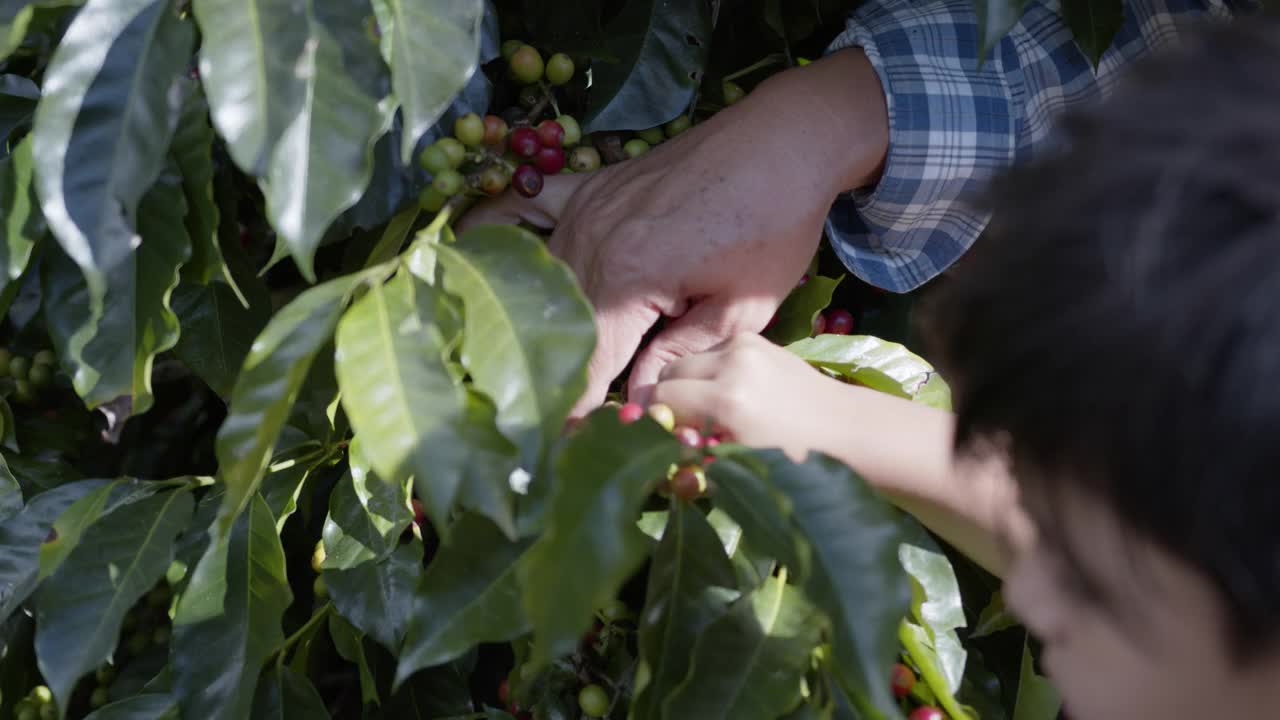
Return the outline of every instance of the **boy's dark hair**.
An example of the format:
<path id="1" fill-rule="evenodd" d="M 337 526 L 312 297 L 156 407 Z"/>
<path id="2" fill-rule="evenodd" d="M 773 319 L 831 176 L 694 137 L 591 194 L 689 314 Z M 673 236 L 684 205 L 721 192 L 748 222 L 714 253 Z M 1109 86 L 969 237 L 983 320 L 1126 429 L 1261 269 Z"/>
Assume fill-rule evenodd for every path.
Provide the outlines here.
<path id="1" fill-rule="evenodd" d="M 1070 482 L 1111 506 L 1126 524 L 1202 572 L 1224 595 L 1240 650 L 1257 648 L 1280 632 L 1280 29 L 1276 24 L 1254 18 L 1227 26 L 1197 29 L 1174 48 L 1135 65 L 1108 100 L 1060 118 L 1058 148 L 1010 172 L 993 188 L 993 222 L 953 280 L 939 290 L 928 317 L 933 357 L 954 388 L 958 450 L 971 450 L 987 440 L 1005 439 L 1016 468 L 1032 468 L 1038 490 Z"/>

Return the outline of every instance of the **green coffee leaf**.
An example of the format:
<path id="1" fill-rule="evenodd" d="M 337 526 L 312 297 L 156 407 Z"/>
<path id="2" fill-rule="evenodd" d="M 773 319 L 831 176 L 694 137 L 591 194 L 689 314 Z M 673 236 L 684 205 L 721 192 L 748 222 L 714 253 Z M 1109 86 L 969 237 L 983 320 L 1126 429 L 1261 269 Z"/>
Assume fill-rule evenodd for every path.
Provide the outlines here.
<path id="1" fill-rule="evenodd" d="M 595 346 L 595 328 L 590 308 L 568 267 L 552 256 L 539 236 L 513 226 L 485 225 L 469 229 L 453 244 L 443 243 L 436 246 L 444 271 L 444 288 L 463 301 L 465 322 L 461 358 L 476 387 L 495 402 L 499 430 L 519 447 L 521 463 L 529 472 L 537 474 L 542 453 L 560 436 L 566 417 L 586 388 L 586 365 Z"/>
<path id="2" fill-rule="evenodd" d="M 0 226 L 0 312 L 5 312 L 18 290 L 18 281 L 25 273 L 35 245 L 45 233 L 46 229 L 35 190 L 30 134 L 15 146 L 11 154 L 0 160 L 0 206 L 4 219 Z"/>
<path id="3" fill-rule="evenodd" d="M 673 501 L 668 524 L 651 561 L 645 607 L 640 613 L 639 630 L 640 665 L 631 715 L 639 720 L 666 717 L 664 704 L 683 680 L 689 668 L 697 635 L 711 622 L 725 612 L 729 603 L 737 597 L 736 575 L 718 537 L 701 511 L 680 501 Z"/>
<path id="4" fill-rule="evenodd" d="M 21 511 L 0 524 L 0 621 L 9 618 L 37 587 L 42 545 L 47 541 L 55 522 L 68 508 L 84 497 L 98 492 L 109 485 L 108 481 L 95 479 L 75 481 L 55 487 L 32 497 Z"/>
<path id="5" fill-rule="evenodd" d="M 687 109 L 702 79 L 711 44 L 712 16 L 710 4 L 700 2 L 660 2 L 656 0 L 628 0 L 622 10 L 605 28 L 605 37 L 610 41 L 606 49 L 615 61 L 594 63 L 592 67 L 592 86 L 582 127 L 584 133 L 654 127 L 668 121 Z"/>
<path id="6" fill-rule="evenodd" d="M 848 381 L 949 411 L 951 402 L 949 388 L 928 362 L 907 350 L 903 345 L 886 341 L 870 336 L 822 335 L 793 343 L 786 348 L 816 367 L 826 370 Z"/>
<path id="7" fill-rule="evenodd" d="M 807 596 L 831 619 L 835 674 L 861 715 L 875 719 L 900 717 L 885 675 L 898 654 L 897 633 L 898 622 L 909 612 L 910 586 L 898 560 L 898 549 L 906 536 L 900 515 L 849 468 L 826 456 L 811 454 L 804 464 L 773 468 L 769 479 L 791 502 L 793 521 L 811 548 L 810 572 L 804 584 Z"/>
<path id="8" fill-rule="evenodd" d="M 398 653 L 412 618 L 411 612 L 415 589 L 422 574 L 423 547 L 421 543 L 415 540 L 401 545 L 388 555 L 376 561 L 368 561 L 346 570 L 325 570 L 323 574 L 334 606 L 355 627 L 393 653 Z"/>
<path id="9" fill-rule="evenodd" d="M 126 612 L 162 578 L 172 559 L 174 541 L 190 520 L 194 504 L 189 491 L 177 490 L 139 500 L 102 517 L 87 528 L 81 541 L 56 571 L 42 586 L 36 598 L 37 617 L 36 650 L 40 670 L 61 708 L 68 707 L 75 683 L 109 658 L 115 648 Z"/>
<path id="10" fill-rule="evenodd" d="M 336 365 L 343 405 L 373 467 L 386 482 L 402 482 L 411 475 L 429 517 L 437 528 L 447 529 L 448 518 L 462 486 L 506 478 L 515 467 L 514 449 L 496 430 L 484 412 L 472 412 L 466 390 L 455 380 L 446 363 L 444 341 L 434 319 L 441 308 L 439 291 L 407 273 L 399 273 L 388 284 L 372 287 L 344 316 L 338 327 Z"/>
<path id="11" fill-rule="evenodd" d="M 259 674 L 265 662 L 284 640 L 281 618 L 294 599 L 286 578 L 284 553 L 270 511 L 260 497 L 254 496 L 247 512 L 236 519 L 227 539 L 225 557 L 225 597 L 221 614 L 209 618 L 184 616 L 181 601 L 174 622 L 171 657 L 174 673 L 174 693 L 178 699 L 183 717 L 198 717 L 210 720 L 239 720 L 249 715 Z M 186 592 L 198 592 L 193 583 Z"/>
<path id="12" fill-rule="evenodd" d="M 664 707 L 665 717 L 707 720 L 775 720 L 800 702 L 802 681 L 810 666 L 811 655 L 820 640 L 824 624 L 821 615 L 795 586 L 788 586 L 784 577 L 768 577 L 761 587 L 734 603 L 728 612 L 708 625 L 694 645 L 686 679 L 667 700 Z"/>
<path id="13" fill-rule="evenodd" d="M 180 111 L 178 87 L 194 47 L 194 25 L 179 17 L 171 0 L 88 0 L 63 35 L 46 72 L 32 133 L 35 174 L 43 214 L 60 245 L 85 275 L 91 312 L 87 325 L 91 327 L 98 323 L 109 276 L 138 249 L 134 222 L 142 196 L 161 173 Z M 79 365 L 78 348 L 72 351 L 73 364 Z M 130 62 L 109 61 L 128 56 Z"/>
<path id="14" fill-rule="evenodd" d="M 808 281 L 794 289 L 783 302 L 778 310 L 773 323 L 763 334 L 767 338 L 779 344 L 788 344 L 810 337 L 813 331 L 813 322 L 817 315 L 829 306 L 833 294 L 843 278 L 830 278 L 814 275 Z"/>
<path id="15" fill-rule="evenodd" d="M 448 544 L 442 546 L 417 585 L 409 618 L 409 624 L 397 671 L 397 685 L 419 670 L 455 660 L 478 643 L 509 641 L 528 631 L 530 626 L 523 607 L 517 568 L 532 543 L 526 540 L 513 542 L 488 520 L 468 513 L 458 520 Z"/>
<path id="16" fill-rule="evenodd" d="M 401 145 L 401 161 L 408 164 L 419 139 L 431 128 L 476 71 L 480 52 L 480 31 L 484 13 L 484 3 L 480 0 L 414 2 L 410 0 L 374 0 L 382 36 L 383 45 L 391 71 L 393 90 L 404 114 L 405 122 Z"/>
<path id="17" fill-rule="evenodd" d="M 186 210 L 180 177 L 171 168 L 165 171 L 143 199 L 137 214 L 138 231 L 143 240 L 136 251 L 102 274 L 105 284 L 101 307 L 96 307 L 92 287 L 59 252 L 51 254 L 45 286 L 52 302 L 45 306 L 50 333 L 79 394 L 91 408 L 124 396 L 131 397 L 130 414 L 146 413 L 152 403 L 151 369 L 156 355 L 175 347 L 179 334 L 178 319 L 170 307 L 170 296 L 178 281 L 179 269 L 190 255 L 190 243 L 181 223 Z"/>
<path id="18" fill-rule="evenodd" d="M 520 576 L 525 608 L 535 631 L 536 645 L 533 661 L 536 667 L 573 650 L 591 621 L 595 610 L 613 600 L 620 585 L 642 562 L 650 542 L 634 525 L 646 496 L 679 457 L 679 445 L 670 434 L 650 420 L 623 426 L 614 411 L 607 408 L 592 414 L 569 439 L 556 458 L 545 531 L 522 564 Z"/>

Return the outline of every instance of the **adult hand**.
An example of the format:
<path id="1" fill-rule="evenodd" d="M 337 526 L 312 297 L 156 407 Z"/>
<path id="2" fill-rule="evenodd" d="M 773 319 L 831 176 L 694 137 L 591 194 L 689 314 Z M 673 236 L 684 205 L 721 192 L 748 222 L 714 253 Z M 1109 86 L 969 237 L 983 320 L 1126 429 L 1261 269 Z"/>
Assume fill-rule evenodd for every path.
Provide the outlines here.
<path id="1" fill-rule="evenodd" d="M 887 111 L 880 83 L 865 56 L 855 48 L 773 77 L 735 105 L 638 158 L 591 173 L 549 176 L 540 195 L 530 201 L 509 193 L 479 205 L 460 220 L 459 228 L 491 222 L 523 222 L 554 229 L 549 249 L 571 267 L 596 311 L 598 342 L 589 367 L 589 387 L 572 414 L 580 416 L 601 403 L 611 383 L 633 358 L 645 334 L 664 316 L 672 321 L 636 356 L 628 384 L 629 399 L 645 403 L 662 368 L 674 359 L 708 349 L 736 334 L 759 332 L 801 276 L 820 240 L 823 220 L 836 194 L 874 182 L 888 147 Z"/>

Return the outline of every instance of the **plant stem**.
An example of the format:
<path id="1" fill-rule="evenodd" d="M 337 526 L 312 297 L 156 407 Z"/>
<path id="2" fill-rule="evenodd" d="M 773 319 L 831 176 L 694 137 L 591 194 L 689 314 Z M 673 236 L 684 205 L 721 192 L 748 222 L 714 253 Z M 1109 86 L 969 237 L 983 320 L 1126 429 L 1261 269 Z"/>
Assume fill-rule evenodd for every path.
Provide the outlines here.
<path id="1" fill-rule="evenodd" d="M 773 53 L 760 60 L 755 63 L 724 77 L 722 81 L 731 81 L 756 71 L 777 63 L 786 61 L 785 55 Z"/>
<path id="2" fill-rule="evenodd" d="M 333 608 L 332 601 L 327 601 L 302 627 L 285 640 L 283 644 L 277 649 L 277 667 L 282 666 L 285 658 L 290 647 L 303 638 L 317 623 L 326 618 Z"/>

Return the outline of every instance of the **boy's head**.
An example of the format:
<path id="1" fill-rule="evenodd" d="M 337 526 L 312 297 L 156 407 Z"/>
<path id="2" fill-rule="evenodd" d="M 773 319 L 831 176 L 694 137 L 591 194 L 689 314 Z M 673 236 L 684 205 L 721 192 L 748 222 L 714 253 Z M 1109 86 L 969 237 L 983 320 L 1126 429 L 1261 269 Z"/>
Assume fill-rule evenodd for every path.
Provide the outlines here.
<path id="1" fill-rule="evenodd" d="M 1060 119 L 1061 147 L 1010 173 L 995 189 L 992 225 L 933 309 L 934 354 L 953 387 L 957 412 L 957 447 L 963 451 L 996 443 L 1007 449 L 1037 533 L 1008 576 L 1008 597 L 1046 647 L 1045 659 L 1074 717 L 1084 719 L 1280 717 L 1280 28 L 1253 19 L 1188 35 L 1179 49 L 1135 66 L 1107 102 Z"/>

